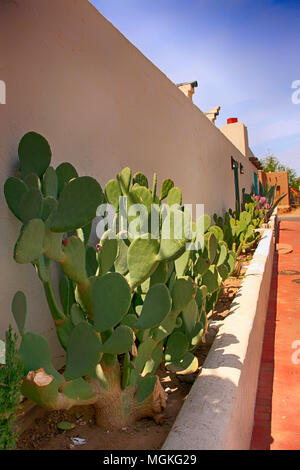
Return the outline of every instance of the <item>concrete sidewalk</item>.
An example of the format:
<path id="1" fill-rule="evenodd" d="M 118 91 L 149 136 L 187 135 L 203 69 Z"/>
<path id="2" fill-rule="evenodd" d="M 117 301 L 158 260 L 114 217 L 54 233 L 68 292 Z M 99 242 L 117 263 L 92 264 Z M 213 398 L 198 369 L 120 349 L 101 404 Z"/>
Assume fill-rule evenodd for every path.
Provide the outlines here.
<path id="1" fill-rule="evenodd" d="M 255 450 L 274 449 L 300 450 L 300 444 L 300 221 L 283 220 L 279 225 L 279 243 L 291 245 L 293 251 L 286 254 L 279 252 L 275 253 L 267 318 L 266 322 L 262 357 L 256 402 L 255 417 L 252 439 L 251 449 Z"/>

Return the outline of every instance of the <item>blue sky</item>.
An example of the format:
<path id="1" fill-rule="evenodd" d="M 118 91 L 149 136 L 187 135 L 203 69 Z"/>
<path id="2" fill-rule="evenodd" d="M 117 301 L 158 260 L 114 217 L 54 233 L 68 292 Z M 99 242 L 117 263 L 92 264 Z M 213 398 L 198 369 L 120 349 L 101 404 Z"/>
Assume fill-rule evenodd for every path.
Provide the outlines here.
<path id="1" fill-rule="evenodd" d="M 134 45 L 175 83 L 197 80 L 198 84 L 193 102 L 204 112 L 218 105 L 222 107 L 215 125 L 222 126 L 228 117 L 238 117 L 248 128 L 250 147 L 260 159 L 270 152 L 274 154 L 285 164 L 296 169 L 300 176 L 300 106 L 292 103 L 291 96 L 294 91 L 291 87 L 293 81 L 300 80 L 300 0 L 192 0 L 186 1 L 180 0 L 91 0 L 95 7 L 126 36 Z"/>

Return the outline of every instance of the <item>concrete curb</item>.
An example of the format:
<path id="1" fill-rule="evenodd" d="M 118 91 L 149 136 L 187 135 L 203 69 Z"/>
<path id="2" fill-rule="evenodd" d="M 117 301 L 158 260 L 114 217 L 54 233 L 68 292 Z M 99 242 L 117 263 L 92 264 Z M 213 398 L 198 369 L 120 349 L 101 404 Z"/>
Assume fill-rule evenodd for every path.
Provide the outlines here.
<path id="1" fill-rule="evenodd" d="M 273 227 L 265 231 L 248 268 L 244 279 L 231 307 L 230 314 L 224 321 L 219 329 L 205 362 L 201 373 L 196 380 L 162 448 L 164 450 L 208 450 L 249 449 L 251 441 L 257 387 L 268 302 L 274 252 Z"/>

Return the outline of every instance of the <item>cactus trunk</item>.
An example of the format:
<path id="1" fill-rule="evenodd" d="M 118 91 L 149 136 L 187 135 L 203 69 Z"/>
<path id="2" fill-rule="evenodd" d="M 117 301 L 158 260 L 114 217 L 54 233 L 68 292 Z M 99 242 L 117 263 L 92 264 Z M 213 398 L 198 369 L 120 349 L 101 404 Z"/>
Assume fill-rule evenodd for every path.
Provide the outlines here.
<path id="1" fill-rule="evenodd" d="M 99 389 L 99 399 L 94 405 L 96 413 L 96 422 L 98 426 L 108 430 L 118 429 L 130 425 L 143 418 L 153 418 L 157 424 L 162 423 L 164 410 L 166 406 L 167 395 L 160 383 L 158 377 L 153 393 L 140 403 L 136 399 L 136 386 L 126 387 L 123 391 L 120 385 L 120 381 L 116 380 L 116 368 L 105 369 L 106 378 L 110 378 L 110 382 L 108 390 Z"/>
<path id="2" fill-rule="evenodd" d="M 87 382 L 93 393 L 89 396 L 81 396 L 71 397 L 64 393 L 64 389 L 66 385 L 62 385 L 60 393 L 57 389 L 57 385 L 54 378 L 42 369 L 35 371 L 30 371 L 27 375 L 23 383 L 22 392 L 32 399 L 40 406 L 50 410 L 54 410 L 69 409 L 77 405 L 93 405 L 95 409 L 97 425 L 107 430 L 118 429 L 133 424 L 140 419 L 145 418 L 153 418 L 156 423 L 161 423 L 163 419 L 163 415 L 166 404 L 167 396 L 158 378 L 153 392 L 145 400 L 138 402 L 136 398 L 136 386 L 127 387 L 123 390 L 121 387 L 120 379 L 121 375 L 118 363 L 109 367 L 101 366 L 102 370 L 105 375 L 106 388 L 96 379 L 92 379 Z"/>

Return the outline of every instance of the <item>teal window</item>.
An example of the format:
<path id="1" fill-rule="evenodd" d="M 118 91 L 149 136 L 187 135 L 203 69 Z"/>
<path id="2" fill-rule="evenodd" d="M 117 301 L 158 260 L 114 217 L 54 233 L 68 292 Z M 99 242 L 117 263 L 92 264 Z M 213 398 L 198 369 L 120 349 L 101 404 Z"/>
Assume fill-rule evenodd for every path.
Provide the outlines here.
<path id="1" fill-rule="evenodd" d="M 254 173 L 254 183 L 255 193 L 257 196 L 259 191 L 258 186 L 258 177 L 257 173 Z"/>
<path id="2" fill-rule="evenodd" d="M 233 157 L 231 157 L 231 164 L 232 168 L 234 171 L 234 176 L 235 192 L 236 206 L 236 210 L 240 211 L 240 201 L 239 182 L 239 166 L 238 162 L 233 159 Z"/>

